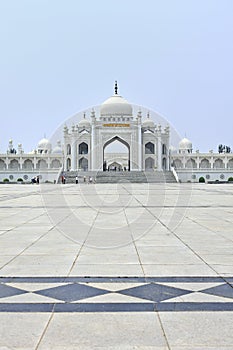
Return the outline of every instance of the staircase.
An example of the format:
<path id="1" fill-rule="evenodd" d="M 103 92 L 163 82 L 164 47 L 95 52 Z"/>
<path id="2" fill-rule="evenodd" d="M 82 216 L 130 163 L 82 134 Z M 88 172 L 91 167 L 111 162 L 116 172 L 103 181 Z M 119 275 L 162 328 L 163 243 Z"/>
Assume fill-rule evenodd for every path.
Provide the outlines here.
<path id="1" fill-rule="evenodd" d="M 129 183 L 127 182 L 134 183 L 146 183 L 147 181 L 144 172 L 138 171 L 124 172 L 120 172 L 111 171 L 107 172 L 101 172 L 97 173 L 96 179 L 96 183 Z"/>
<path id="2" fill-rule="evenodd" d="M 163 182 L 170 183 L 175 183 L 176 181 L 172 173 L 173 172 L 167 171 L 148 172 L 140 171 L 132 171 L 130 172 L 99 172 L 96 176 L 96 183 L 128 183 L 126 182 L 135 183 L 165 183 Z"/>
<path id="3" fill-rule="evenodd" d="M 66 179 L 66 183 L 75 183 L 76 176 L 78 176 L 79 183 L 84 183 L 84 177 L 86 177 L 87 182 L 90 176 L 96 183 L 156 183 L 175 183 L 176 181 L 174 176 L 171 171 L 154 171 L 156 172 L 150 171 L 145 172 L 143 171 L 134 171 L 126 172 L 116 171 L 118 172 L 111 171 L 107 172 L 102 171 L 96 172 L 92 171 L 82 172 L 70 171 L 64 173 Z"/>
<path id="4" fill-rule="evenodd" d="M 88 182 L 89 177 L 92 177 L 93 179 L 93 181 L 96 177 L 96 172 L 94 171 L 74 171 L 64 171 L 63 174 L 64 175 L 66 179 L 66 183 L 75 183 L 76 179 L 76 176 L 78 176 L 78 179 L 79 183 L 83 183 L 84 181 L 84 176 Z M 61 183 L 61 175 L 58 182 L 59 183 Z"/>
<path id="5" fill-rule="evenodd" d="M 149 172 L 145 172 L 145 174 L 147 179 L 147 183 L 175 183 L 177 182 L 172 172 L 173 171 L 157 171 L 153 172 L 147 171 Z"/>

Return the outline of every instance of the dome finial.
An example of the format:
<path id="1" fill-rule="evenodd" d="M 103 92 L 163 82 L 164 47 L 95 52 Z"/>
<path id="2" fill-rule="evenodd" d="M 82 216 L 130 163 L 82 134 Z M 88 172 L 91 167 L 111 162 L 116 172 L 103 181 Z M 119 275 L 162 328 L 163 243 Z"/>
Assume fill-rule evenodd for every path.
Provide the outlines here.
<path id="1" fill-rule="evenodd" d="M 116 80 L 115 83 L 115 95 L 118 95 L 118 84 Z"/>

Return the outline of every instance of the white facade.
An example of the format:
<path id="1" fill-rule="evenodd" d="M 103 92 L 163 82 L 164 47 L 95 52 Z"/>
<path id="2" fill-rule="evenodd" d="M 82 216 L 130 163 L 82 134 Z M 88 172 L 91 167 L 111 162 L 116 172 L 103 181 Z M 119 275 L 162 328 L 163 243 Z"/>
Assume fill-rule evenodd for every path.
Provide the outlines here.
<path id="1" fill-rule="evenodd" d="M 145 107 L 134 106 L 118 94 L 118 87 L 115 83 L 115 94 L 109 98 L 99 106 L 89 109 L 89 113 L 82 113 L 83 119 L 73 117 L 73 123 L 70 127 L 64 126 L 61 135 L 63 139 L 54 148 L 49 140 L 42 138 L 35 150 L 29 153 L 24 152 L 21 143 L 16 150 L 13 146 L 13 141 L 9 140 L 9 145 L 6 153 L 0 155 L 0 182 L 7 180 L 11 182 L 19 180 L 29 181 L 38 174 L 43 182 L 56 182 L 62 171 L 90 171 L 95 172 L 112 170 L 119 171 L 168 171 L 172 168 L 178 177 L 179 181 L 186 182 L 198 182 L 201 176 L 206 181 L 226 181 L 233 176 L 233 153 L 207 153 L 193 152 L 192 142 L 186 138 L 182 139 L 175 149 L 172 144 L 170 127 L 158 113 L 145 111 Z M 109 145 L 117 144 L 124 148 L 123 152 L 116 149 L 115 152 L 109 152 Z"/>
<path id="2" fill-rule="evenodd" d="M 19 181 L 30 182 L 32 178 L 39 175 L 43 182 L 57 182 L 57 178 L 59 170 L 63 168 L 63 152 L 60 143 L 53 149 L 51 144 L 48 139 L 43 138 L 38 144 L 37 149 L 29 153 L 24 153 L 21 143 L 20 145 L 19 143 L 17 151 L 13 146 L 13 141 L 10 139 L 8 149 L 5 154 L 0 154 L 0 180 L 1 182 L 8 179 L 11 182 L 15 182 Z"/>
<path id="3" fill-rule="evenodd" d="M 180 181 L 185 182 L 189 181 L 194 182 L 198 182 L 202 176 L 206 182 L 211 181 L 228 181 L 229 177 L 233 177 L 233 153 L 215 153 L 211 150 L 207 153 L 200 153 L 199 151 L 193 152 L 192 145 L 191 141 L 185 138 L 180 141 L 178 151 L 173 150 L 171 153 L 171 165 L 175 168 L 178 175 Z"/>
<path id="4" fill-rule="evenodd" d="M 64 148 L 65 170 L 103 171 L 107 170 L 114 165 L 121 170 L 129 171 L 142 170 L 154 171 L 169 170 L 169 149 L 170 133 L 169 126 L 162 128 L 160 124 L 156 125 L 148 113 L 142 121 L 142 114 L 139 108 L 137 115 L 133 115 L 133 106 L 127 102 L 124 98 L 116 93 L 104 102 L 99 108 L 100 112 L 97 116 L 94 108 L 89 116 L 84 115 L 82 120 L 77 124 L 72 126 L 69 130 L 67 126 L 64 127 Z M 111 163 L 105 151 L 106 147 L 114 142 L 118 142 L 124 145 L 126 149 L 123 156 L 116 152 L 115 158 L 111 154 Z"/>

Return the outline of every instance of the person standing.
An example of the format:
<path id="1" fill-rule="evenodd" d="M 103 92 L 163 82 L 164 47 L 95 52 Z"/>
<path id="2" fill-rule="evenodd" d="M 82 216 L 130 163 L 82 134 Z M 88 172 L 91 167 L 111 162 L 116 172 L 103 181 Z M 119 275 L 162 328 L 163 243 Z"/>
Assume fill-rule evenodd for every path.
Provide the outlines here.
<path id="1" fill-rule="evenodd" d="M 78 176 L 76 176 L 75 181 L 76 184 L 78 184 Z"/>

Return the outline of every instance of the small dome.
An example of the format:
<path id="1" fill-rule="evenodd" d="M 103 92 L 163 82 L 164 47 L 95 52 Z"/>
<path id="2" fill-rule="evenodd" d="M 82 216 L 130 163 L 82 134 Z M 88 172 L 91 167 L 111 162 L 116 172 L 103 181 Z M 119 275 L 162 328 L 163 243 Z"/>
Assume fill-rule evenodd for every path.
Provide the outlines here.
<path id="1" fill-rule="evenodd" d="M 172 154 L 177 153 L 177 151 L 176 147 L 175 147 L 172 145 L 170 145 L 169 149 L 171 153 Z"/>
<path id="2" fill-rule="evenodd" d="M 78 124 L 78 126 L 81 127 L 90 127 L 90 123 L 86 118 L 85 112 L 83 118 Z"/>
<path id="3" fill-rule="evenodd" d="M 52 153 L 55 154 L 61 154 L 62 152 L 62 151 L 61 147 L 57 146 L 53 149 Z"/>
<path id="4" fill-rule="evenodd" d="M 52 153 L 55 154 L 62 154 L 62 151 L 61 142 L 59 139 L 57 142 L 57 145 L 53 148 Z"/>
<path id="5" fill-rule="evenodd" d="M 186 138 L 183 138 L 179 143 L 179 149 L 182 150 L 192 150 L 192 142 Z"/>
<path id="6" fill-rule="evenodd" d="M 145 127 L 150 127 L 148 128 L 152 127 L 151 128 L 155 127 L 155 123 L 154 122 L 150 117 L 149 112 L 147 115 L 147 118 L 143 121 L 142 126 Z"/>
<path id="7" fill-rule="evenodd" d="M 45 138 L 44 138 L 40 140 L 38 144 L 38 147 L 36 148 L 46 150 L 51 150 L 52 146 L 49 140 Z"/>
<path id="8" fill-rule="evenodd" d="M 121 96 L 117 94 L 115 94 L 102 103 L 100 110 L 100 115 L 103 116 L 132 116 L 133 112 L 131 104 L 125 99 Z"/>

